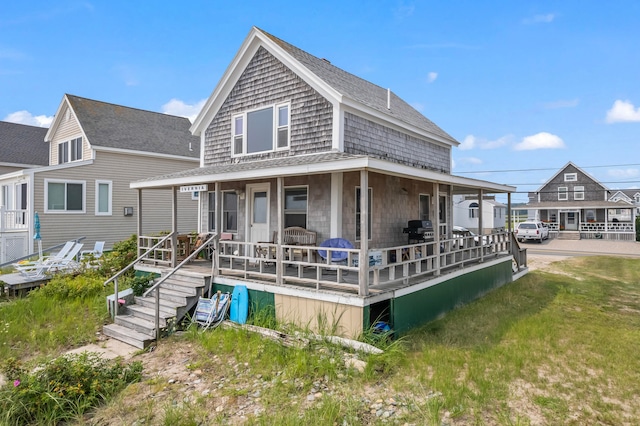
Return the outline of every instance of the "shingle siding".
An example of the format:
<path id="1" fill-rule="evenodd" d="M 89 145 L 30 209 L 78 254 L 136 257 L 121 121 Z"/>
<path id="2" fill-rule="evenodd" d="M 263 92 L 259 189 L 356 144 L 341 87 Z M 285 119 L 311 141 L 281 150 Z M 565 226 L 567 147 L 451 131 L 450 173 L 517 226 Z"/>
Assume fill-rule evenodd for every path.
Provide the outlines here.
<path id="1" fill-rule="evenodd" d="M 574 187 L 579 186 L 584 186 L 584 201 L 606 201 L 605 190 L 602 185 L 583 173 L 577 168 L 571 165 L 569 165 L 559 173 L 546 184 L 539 192 L 540 198 L 540 202 L 564 202 L 558 200 L 558 187 L 568 187 L 568 198 L 565 202 L 569 203 L 574 201 Z M 564 182 L 564 177 L 566 173 L 577 173 L 577 181 L 569 182 Z"/>
<path id="2" fill-rule="evenodd" d="M 232 116 L 251 110 L 280 103 L 290 102 L 290 149 L 281 151 L 236 157 L 238 162 L 253 161 L 262 159 L 327 151 L 332 149 L 332 124 L 333 108 L 331 104 L 271 54 L 261 47 L 250 61 L 233 89 L 206 130 L 205 135 L 204 166 L 231 163 L 231 124 Z"/>
<path id="3" fill-rule="evenodd" d="M 415 167 L 449 173 L 451 173 L 450 148 L 425 141 L 350 113 L 345 113 L 344 134 L 344 151 L 353 154 L 366 154 Z"/>

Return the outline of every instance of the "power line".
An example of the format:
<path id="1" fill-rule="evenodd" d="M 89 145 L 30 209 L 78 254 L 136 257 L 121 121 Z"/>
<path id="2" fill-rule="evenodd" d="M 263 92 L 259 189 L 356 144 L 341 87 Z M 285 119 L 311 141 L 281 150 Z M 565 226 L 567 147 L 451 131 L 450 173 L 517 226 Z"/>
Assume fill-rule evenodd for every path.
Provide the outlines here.
<path id="1" fill-rule="evenodd" d="M 627 181 L 609 181 L 603 182 L 604 181 L 599 181 L 597 182 L 603 184 L 624 183 L 640 183 L 640 180 L 631 180 Z M 534 185 L 541 186 L 545 184 L 543 183 L 506 183 L 506 185 L 512 185 L 510 186 L 521 185 Z"/>
<path id="2" fill-rule="evenodd" d="M 496 173 L 517 172 L 540 171 L 556 171 L 560 168 L 556 167 L 554 168 L 543 168 L 521 169 L 493 170 L 477 171 L 457 171 L 454 173 L 459 174 Z M 619 167 L 640 166 L 640 164 L 636 163 L 631 164 L 604 165 L 586 166 L 579 168 L 581 169 L 600 168 L 615 167 Z"/>

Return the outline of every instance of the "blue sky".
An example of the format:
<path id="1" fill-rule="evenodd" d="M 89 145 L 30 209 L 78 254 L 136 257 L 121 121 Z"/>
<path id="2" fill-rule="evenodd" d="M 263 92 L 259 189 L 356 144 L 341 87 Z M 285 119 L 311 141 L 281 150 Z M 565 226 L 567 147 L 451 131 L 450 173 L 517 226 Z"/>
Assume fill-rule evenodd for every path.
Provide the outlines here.
<path id="1" fill-rule="evenodd" d="M 518 186 L 513 202 L 526 200 L 526 191 L 535 190 L 570 160 L 611 188 L 640 188 L 640 2 L 632 0 L 600 1 L 331 1 L 313 2 L 290 1 L 87 1 L 63 0 L 4 2 L 0 16 L 0 120 L 47 126 L 65 93 L 148 110 L 193 116 L 214 88 L 253 24 L 358 76 L 392 90 L 462 143 L 453 153 L 454 174 Z"/>

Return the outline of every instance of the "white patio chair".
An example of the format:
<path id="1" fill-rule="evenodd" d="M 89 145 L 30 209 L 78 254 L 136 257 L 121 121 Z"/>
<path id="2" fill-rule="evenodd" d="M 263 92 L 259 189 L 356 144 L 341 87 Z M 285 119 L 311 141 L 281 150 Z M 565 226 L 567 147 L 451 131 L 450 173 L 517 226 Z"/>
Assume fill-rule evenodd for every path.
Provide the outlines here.
<path id="1" fill-rule="evenodd" d="M 87 258 L 91 258 L 91 259 L 95 260 L 101 257 L 103 253 L 105 242 L 103 241 L 96 241 L 92 250 L 84 250 L 80 252 L 80 259 L 81 261 Z"/>
<path id="2" fill-rule="evenodd" d="M 32 278 L 37 277 L 43 277 L 52 273 L 59 272 L 67 272 L 79 267 L 80 265 L 76 260 L 76 258 L 79 254 L 83 246 L 83 243 L 77 243 L 67 254 L 64 258 L 50 261 L 51 262 L 44 262 L 41 266 L 30 271 L 27 271 L 22 274 Z"/>
<path id="3" fill-rule="evenodd" d="M 76 241 L 67 241 L 60 251 L 52 254 L 48 256 L 45 256 L 33 262 L 17 263 L 11 265 L 20 273 L 24 275 L 28 275 L 35 270 L 39 269 L 46 265 L 46 264 L 64 259 L 67 254 L 73 249 L 76 244 Z"/>

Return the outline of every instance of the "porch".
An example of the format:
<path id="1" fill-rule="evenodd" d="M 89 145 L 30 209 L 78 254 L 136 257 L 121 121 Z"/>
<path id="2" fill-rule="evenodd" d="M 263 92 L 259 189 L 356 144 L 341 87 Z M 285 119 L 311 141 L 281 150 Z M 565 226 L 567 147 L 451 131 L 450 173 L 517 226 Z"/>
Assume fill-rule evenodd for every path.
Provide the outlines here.
<path id="1" fill-rule="evenodd" d="M 30 252 L 31 248 L 29 236 L 31 228 L 29 211 L 25 209 L 19 209 L 17 210 L 0 207 L 0 264 L 12 261 L 21 257 Z"/>

